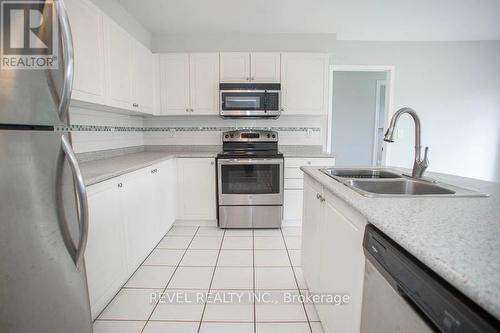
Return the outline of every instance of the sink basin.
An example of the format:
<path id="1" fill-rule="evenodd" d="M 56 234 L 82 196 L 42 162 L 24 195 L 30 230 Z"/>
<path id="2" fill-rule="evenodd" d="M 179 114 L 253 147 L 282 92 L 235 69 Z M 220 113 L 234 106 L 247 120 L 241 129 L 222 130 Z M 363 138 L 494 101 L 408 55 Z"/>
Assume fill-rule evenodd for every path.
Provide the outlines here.
<path id="1" fill-rule="evenodd" d="M 454 191 L 432 183 L 428 183 L 403 179 L 398 180 L 386 180 L 370 181 L 348 180 L 344 183 L 349 186 L 369 193 L 395 195 L 451 195 L 457 193 Z"/>
<path id="2" fill-rule="evenodd" d="M 363 179 L 381 179 L 402 178 L 402 176 L 397 173 L 390 171 L 382 169 L 372 168 L 363 169 L 343 168 L 329 168 L 320 170 L 324 173 L 332 177 L 348 178 Z"/>
<path id="3" fill-rule="evenodd" d="M 368 197 L 444 197 L 487 197 L 488 195 L 468 189 L 433 181 L 432 179 L 415 179 L 402 174 L 396 170 L 381 168 L 338 168 L 332 167 L 330 168 L 320 169 L 320 171 L 362 195 Z"/>

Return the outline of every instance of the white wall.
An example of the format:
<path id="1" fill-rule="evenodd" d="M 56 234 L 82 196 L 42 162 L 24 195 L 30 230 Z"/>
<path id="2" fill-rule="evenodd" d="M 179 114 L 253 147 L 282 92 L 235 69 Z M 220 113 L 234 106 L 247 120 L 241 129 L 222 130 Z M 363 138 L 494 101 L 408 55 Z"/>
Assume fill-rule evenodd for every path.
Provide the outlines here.
<path id="1" fill-rule="evenodd" d="M 336 37 L 335 34 L 302 34 L 298 33 L 278 34 L 254 33 L 241 34 L 233 33 L 205 34 L 200 33 L 196 34 L 186 34 L 152 35 L 152 48 L 153 52 L 203 52 L 226 51 L 254 51 L 269 52 L 273 51 L 282 52 L 330 52 L 334 49 Z"/>
<path id="2" fill-rule="evenodd" d="M 391 113 L 403 106 L 413 107 L 420 116 L 423 124 L 422 135 L 423 145 L 429 145 L 430 170 L 496 181 L 500 181 L 500 41 L 470 42 L 381 42 L 337 41 L 333 59 L 333 64 L 346 65 L 394 65 L 396 69 L 395 76 L 395 85 L 394 108 Z M 388 145 L 388 165 L 411 167 L 413 159 L 414 133 L 410 118 L 404 118 L 399 125 L 400 131 L 395 143 Z"/>
<path id="3" fill-rule="evenodd" d="M 73 147 L 76 153 L 122 148 L 136 146 L 144 145 L 144 137 L 143 132 L 135 131 L 121 132 L 123 131 L 73 131 L 71 135 Z M 107 112 L 97 111 L 73 107 L 70 110 L 70 124 L 75 125 L 108 126 L 116 126 L 139 127 L 143 127 L 143 118 L 136 116 L 130 116 Z"/>
<path id="4" fill-rule="evenodd" d="M 332 151 L 336 156 L 336 166 L 364 166 L 371 165 L 372 161 L 375 121 L 376 117 L 375 113 L 376 107 L 376 90 L 377 80 L 382 80 L 386 78 L 386 73 L 382 72 L 340 72 L 336 71 L 333 75 L 333 97 L 332 120 Z"/>
<path id="5" fill-rule="evenodd" d="M 133 36 L 140 42 L 144 45 L 149 48 L 151 47 L 151 35 L 149 31 L 145 29 L 143 25 L 133 16 L 116 0 L 91 0 L 92 2 L 124 29 Z"/>

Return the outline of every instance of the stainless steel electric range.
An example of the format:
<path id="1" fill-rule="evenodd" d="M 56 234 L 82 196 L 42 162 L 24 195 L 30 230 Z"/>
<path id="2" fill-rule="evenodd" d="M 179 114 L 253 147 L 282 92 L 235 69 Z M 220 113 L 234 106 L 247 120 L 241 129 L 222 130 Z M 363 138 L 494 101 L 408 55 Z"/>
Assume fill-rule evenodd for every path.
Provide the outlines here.
<path id="1" fill-rule="evenodd" d="M 218 223 L 220 228 L 280 228 L 282 220 L 283 200 L 283 181 L 284 163 L 283 156 L 278 150 L 278 133 L 273 131 L 255 130 L 237 130 L 223 133 L 223 151 L 217 157 L 218 214 Z"/>

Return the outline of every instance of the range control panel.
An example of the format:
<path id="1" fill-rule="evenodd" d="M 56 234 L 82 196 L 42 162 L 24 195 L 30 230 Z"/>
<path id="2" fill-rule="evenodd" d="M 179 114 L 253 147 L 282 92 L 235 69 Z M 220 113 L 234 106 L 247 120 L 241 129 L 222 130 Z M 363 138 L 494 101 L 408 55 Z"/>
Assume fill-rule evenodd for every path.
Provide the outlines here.
<path id="1" fill-rule="evenodd" d="M 231 131 L 223 132 L 223 142 L 278 142 L 278 134 L 276 131 L 260 130 L 237 130 L 235 131 Z"/>

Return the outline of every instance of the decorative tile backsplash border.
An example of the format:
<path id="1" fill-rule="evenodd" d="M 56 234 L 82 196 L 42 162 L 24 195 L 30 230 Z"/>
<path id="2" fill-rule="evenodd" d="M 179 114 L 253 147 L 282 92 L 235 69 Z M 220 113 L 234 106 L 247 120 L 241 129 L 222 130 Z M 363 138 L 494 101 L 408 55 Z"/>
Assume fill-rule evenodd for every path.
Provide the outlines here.
<path id="1" fill-rule="evenodd" d="M 300 132 L 306 132 L 310 131 L 315 132 L 320 132 L 322 128 L 316 127 L 136 127 L 114 126 L 104 126 L 82 125 L 72 125 L 68 126 L 55 126 L 56 131 L 72 132 L 76 131 L 93 132 L 97 131 L 100 132 L 167 132 L 171 131 L 182 132 L 204 132 L 208 131 L 213 132 L 220 132 L 234 130 L 272 130 L 277 131 Z"/>

